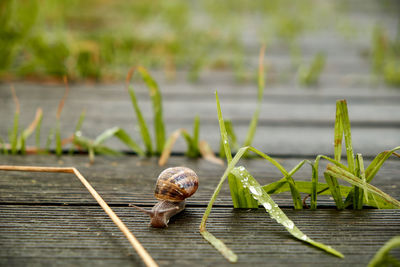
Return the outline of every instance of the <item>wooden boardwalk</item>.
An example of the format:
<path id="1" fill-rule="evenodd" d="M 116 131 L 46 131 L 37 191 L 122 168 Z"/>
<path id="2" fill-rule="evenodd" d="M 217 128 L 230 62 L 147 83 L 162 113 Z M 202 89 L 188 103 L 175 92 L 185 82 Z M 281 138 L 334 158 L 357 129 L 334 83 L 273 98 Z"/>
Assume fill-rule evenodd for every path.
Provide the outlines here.
<path id="1" fill-rule="evenodd" d="M 327 53 L 327 65 L 318 87 L 306 88 L 298 86 L 296 81 L 289 79 L 284 82 L 276 82 L 280 71 L 290 66 L 290 57 L 279 46 L 267 48 L 266 61 L 271 66 L 258 128 L 253 145 L 278 159 L 289 170 L 304 158 L 313 159 L 318 154 L 333 155 L 333 132 L 336 100 L 345 98 L 348 102 L 355 152 L 364 154 L 367 165 L 377 153 L 400 145 L 400 90 L 371 82 L 370 63 L 359 54 L 366 47 L 364 40 L 352 41 L 327 33 L 319 33 L 300 39 L 305 58 L 310 60 L 317 50 Z M 142 262 L 125 238 L 77 179 L 71 174 L 0 172 L 0 266 L 142 266 Z M 336 211 L 332 198 L 320 196 L 318 211 L 293 210 L 290 194 L 273 195 L 274 200 L 305 234 L 342 252 L 346 258 L 339 259 L 294 239 L 284 228 L 269 217 L 264 210 L 233 210 L 228 187 L 226 184 L 215 204 L 208 223 L 208 229 L 239 255 L 237 266 L 308 266 L 316 264 L 320 266 L 365 266 L 380 247 L 393 236 L 400 234 L 400 211 L 371 209 Z M 179 139 L 167 166 L 186 166 L 195 170 L 200 178 L 200 189 L 188 202 L 186 210 L 174 218 L 167 229 L 155 229 L 148 227 L 148 217 L 127 205 L 133 203 L 149 209 L 155 202 L 153 193 L 156 177 L 165 168 L 157 166 L 157 158 L 141 158 L 128 154 L 118 157 L 97 156 L 94 164 L 90 165 L 86 155 L 56 157 L 52 155 L 8 156 L 0 154 L 0 165 L 71 166 L 78 168 L 161 266 L 227 266 L 231 265 L 200 236 L 198 229 L 203 213 L 224 168 L 201 159 L 189 159 L 184 156 L 186 144 Z M 181 127 L 191 130 L 194 116 L 199 115 L 201 120 L 200 137 L 208 141 L 216 152 L 219 147 L 219 132 L 215 104 L 215 89 L 219 92 L 224 118 L 232 119 L 239 142 L 243 141 L 256 103 L 257 91 L 255 83 L 236 83 L 232 73 L 226 71 L 208 72 L 202 74 L 198 83 L 188 83 L 185 73 L 178 72 L 176 82 L 167 81 L 162 72 L 152 72 L 159 84 L 163 95 L 164 115 L 168 134 Z M 87 114 L 82 130 L 85 136 L 93 138 L 105 130 L 114 126 L 122 127 L 138 142 L 140 137 L 130 100 L 123 84 L 99 85 L 72 84 L 61 118 L 64 139 L 71 135 L 83 108 Z M 21 104 L 21 125 L 26 126 L 31 122 L 37 107 L 42 107 L 44 111 L 41 141 L 44 145 L 49 129 L 54 127 L 58 102 L 64 92 L 64 85 L 46 85 L 20 82 L 14 84 Z M 371 183 L 400 200 L 400 159 L 390 158 Z M 9 84 L 0 84 L 0 136 L 5 138 L 12 124 L 14 109 Z M 243 164 L 263 185 L 282 178 L 277 170 L 259 159 L 243 160 Z M 149 122 L 152 118 L 151 105 L 146 87 L 140 84 L 135 88 L 145 117 Z M 311 169 L 307 165 L 296 174 L 295 179 L 310 180 Z M 381 22 L 391 30 L 395 29 L 397 21 L 392 16 L 383 17 Z M 247 48 L 256 65 L 258 45 L 250 41 Z M 359 23 L 370 22 L 367 15 L 355 12 L 351 18 Z M 111 139 L 106 144 L 115 149 L 128 151 L 118 140 Z M 400 250 L 393 253 L 400 259 Z M 35 144 L 32 137 L 28 144 Z"/>

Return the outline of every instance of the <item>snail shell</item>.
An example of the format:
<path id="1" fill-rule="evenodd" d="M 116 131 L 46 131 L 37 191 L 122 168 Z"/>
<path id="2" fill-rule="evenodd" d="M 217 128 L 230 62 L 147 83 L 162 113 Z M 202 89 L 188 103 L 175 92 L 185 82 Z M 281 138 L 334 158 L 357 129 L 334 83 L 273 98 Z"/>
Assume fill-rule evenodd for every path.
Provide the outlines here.
<path id="1" fill-rule="evenodd" d="M 195 193 L 198 187 L 198 178 L 195 172 L 189 168 L 183 167 L 173 167 L 165 170 L 159 175 L 156 186 L 155 191 L 155 197 L 159 200 L 166 200 L 172 202 L 179 202 L 184 200 L 189 197 Z"/>
<path id="2" fill-rule="evenodd" d="M 152 208 L 151 212 L 140 207 L 133 205 L 129 205 L 142 211 L 150 216 L 150 226 L 160 228 L 167 227 L 171 217 L 182 211 L 185 207 L 185 199 L 189 197 L 195 193 L 198 187 L 198 177 L 194 171 L 185 167 L 174 167 L 164 170 L 158 177 L 155 190 L 155 197 L 160 201 Z"/>

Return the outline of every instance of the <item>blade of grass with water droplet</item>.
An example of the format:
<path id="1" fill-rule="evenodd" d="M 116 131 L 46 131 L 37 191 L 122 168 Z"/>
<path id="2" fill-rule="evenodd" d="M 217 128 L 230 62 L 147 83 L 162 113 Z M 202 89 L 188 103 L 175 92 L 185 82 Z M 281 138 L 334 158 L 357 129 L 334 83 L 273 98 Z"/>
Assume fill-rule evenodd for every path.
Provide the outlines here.
<path id="1" fill-rule="evenodd" d="M 312 245 L 336 256 L 343 258 L 343 254 L 332 248 L 322 243 L 314 241 L 306 235 L 299 229 L 296 226 L 286 215 L 272 199 L 263 189 L 253 176 L 243 167 L 236 167 L 230 172 L 241 179 L 243 185 L 247 188 L 249 188 L 251 193 L 255 199 L 257 199 L 260 204 L 263 205 L 266 210 L 269 214 L 271 218 L 275 219 L 278 223 L 282 224 L 290 234 L 300 240 L 308 243 Z"/>
<path id="2" fill-rule="evenodd" d="M 206 230 L 206 225 L 208 217 L 211 212 L 212 207 L 222 187 L 223 183 L 236 165 L 242 156 L 249 150 L 254 152 L 262 157 L 271 163 L 279 169 L 283 173 L 288 174 L 284 168 L 277 162 L 273 159 L 263 153 L 252 147 L 243 147 L 237 152 L 235 156 L 230 162 L 227 167 L 218 184 L 209 202 L 204 214 L 199 228 L 202 235 L 207 241 L 211 244 L 227 259 L 232 262 L 236 262 L 237 258 L 236 254 L 232 251 L 225 245 L 221 246 L 222 241 L 218 239 Z M 218 99 L 217 100 L 217 104 L 219 104 Z M 220 115 L 219 118 L 223 118 Z"/>
<path id="3" fill-rule="evenodd" d="M 258 203 L 251 196 L 248 190 L 244 190 L 240 183 L 233 175 L 228 175 L 228 180 L 230 189 L 231 197 L 234 207 L 235 208 L 258 208 Z M 218 94 L 216 91 L 216 98 L 218 118 L 220 128 L 221 140 L 223 144 L 224 150 L 227 160 L 228 164 L 232 161 L 232 156 L 230 146 L 228 138 L 228 134 L 226 130 L 224 120 L 223 118 L 219 100 Z"/>
<path id="4" fill-rule="evenodd" d="M 236 134 L 235 134 L 232 122 L 229 120 L 224 120 L 225 129 L 227 134 L 229 145 L 231 148 L 232 146 L 232 151 L 236 151 L 238 150 L 238 146 Z M 220 149 L 219 154 L 221 158 L 226 158 L 225 151 L 224 143 L 221 137 L 220 145 Z"/>

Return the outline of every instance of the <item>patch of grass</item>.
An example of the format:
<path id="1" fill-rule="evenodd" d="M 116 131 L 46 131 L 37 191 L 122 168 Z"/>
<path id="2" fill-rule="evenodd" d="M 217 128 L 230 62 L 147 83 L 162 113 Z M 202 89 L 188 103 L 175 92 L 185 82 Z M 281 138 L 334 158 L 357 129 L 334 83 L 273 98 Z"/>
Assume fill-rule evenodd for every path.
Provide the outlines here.
<path id="1" fill-rule="evenodd" d="M 303 160 L 288 173 L 276 160 L 256 149 L 248 146 L 240 148 L 233 159 L 219 101 L 217 93 L 216 96 L 217 110 L 221 136 L 227 159 L 228 165 L 215 190 L 210 200 L 200 225 L 200 233 L 209 242 L 226 258 L 232 262 L 237 262 L 237 255 L 232 251 L 220 240 L 206 230 L 206 223 L 214 203 L 222 187 L 223 182 L 228 178 L 232 201 L 235 208 L 258 208 L 259 204 L 263 205 L 272 218 L 283 225 L 294 237 L 339 257 L 345 257 L 341 253 L 330 247 L 310 239 L 297 228 L 294 224 L 280 209 L 267 193 L 279 193 L 291 190 L 295 209 L 302 209 L 302 203 L 300 197 L 300 192 L 310 192 L 311 198 L 311 208 L 315 209 L 317 205 L 317 194 L 328 194 L 332 195 L 339 210 L 352 204 L 354 209 L 361 209 L 364 203 L 380 208 L 400 208 L 400 202 L 369 183 L 389 156 L 399 150 L 400 146 L 393 149 L 379 154 L 365 170 L 362 155 L 358 154 L 354 157 L 351 139 L 351 132 L 346 100 L 337 100 L 334 142 L 335 159 L 319 155 L 314 162 Z M 241 158 L 247 151 L 251 151 L 266 160 L 280 170 L 284 177 L 278 181 L 262 187 L 244 167 L 235 167 Z M 302 181 L 296 183 L 292 177 L 307 161 L 312 166 L 312 182 Z M 321 157 L 331 162 L 324 173 L 327 184 L 318 183 L 318 167 Z M 342 143 L 343 135 L 345 142 L 348 166 L 341 164 Z M 353 187 L 339 185 L 337 179 L 341 179 L 353 185 Z M 345 196 L 347 197 L 345 202 L 342 201 Z"/>
<path id="2" fill-rule="evenodd" d="M 67 75 L 71 80 L 114 80 L 123 77 L 126 69 L 134 62 L 152 69 L 164 70 L 168 74 L 175 73 L 176 69 L 188 71 L 188 78 L 193 81 L 197 80 L 203 69 L 233 69 L 237 78 L 243 80 L 247 79 L 249 71 L 244 55 L 242 32 L 248 24 L 245 18 L 253 15 L 258 19 L 253 26 L 259 40 L 265 42 L 271 40 L 291 45 L 302 33 L 315 29 L 315 20 L 319 25 L 328 20 L 327 13 L 338 9 L 336 4 L 321 4 L 317 1 L 309 0 L 296 3 L 287 0 L 274 3 L 268 3 L 261 1 L 246 3 L 236 0 L 221 4 L 209 0 L 196 3 L 181 1 L 138 1 L 130 2 L 90 0 L 84 1 L 74 1 L 28 0 L 23 2 L 12 0 L 4 0 L 0 5 L 0 58 L 4 59 L 0 64 L 0 70 L 7 80 L 10 76 L 24 78 L 56 78 L 61 80 L 63 75 Z M 331 16 L 332 21 L 336 21 L 336 16 Z"/>

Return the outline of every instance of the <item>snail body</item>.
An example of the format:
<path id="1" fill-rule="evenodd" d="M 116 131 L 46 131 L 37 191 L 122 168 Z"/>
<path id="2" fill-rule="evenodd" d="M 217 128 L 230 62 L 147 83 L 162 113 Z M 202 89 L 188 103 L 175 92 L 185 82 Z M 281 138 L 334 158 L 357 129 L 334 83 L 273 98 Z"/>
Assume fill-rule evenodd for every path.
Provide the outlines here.
<path id="1" fill-rule="evenodd" d="M 150 216 L 150 224 L 152 227 L 161 228 L 167 227 L 170 218 L 185 209 L 185 199 L 189 197 L 195 193 L 198 187 L 198 177 L 194 171 L 185 167 L 173 167 L 165 170 L 158 177 L 155 190 L 155 196 L 159 201 L 150 211 L 134 205 L 129 205 L 143 211 Z"/>

